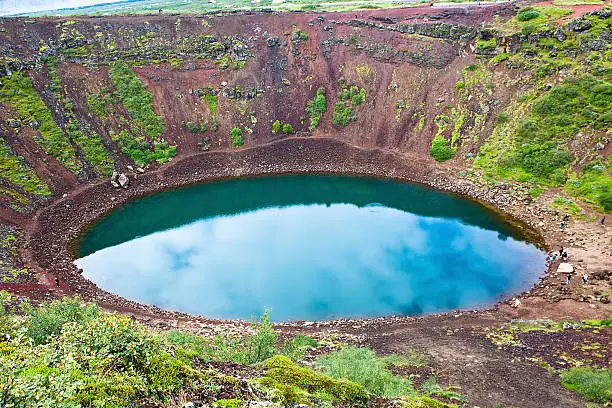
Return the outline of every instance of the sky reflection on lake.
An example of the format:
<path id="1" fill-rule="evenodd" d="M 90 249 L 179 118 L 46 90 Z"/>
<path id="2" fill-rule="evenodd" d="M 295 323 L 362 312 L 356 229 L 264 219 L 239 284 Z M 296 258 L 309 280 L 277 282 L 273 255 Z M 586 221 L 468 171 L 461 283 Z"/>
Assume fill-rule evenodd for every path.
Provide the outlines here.
<path id="1" fill-rule="evenodd" d="M 493 230 L 466 224 L 457 219 L 425 216 L 381 205 L 370 206 L 337 203 L 333 204 L 309 204 L 262 208 L 229 215 L 212 216 L 98 250 L 76 261 L 84 270 L 84 275 L 106 290 L 137 301 L 169 309 L 219 318 L 252 318 L 269 306 L 273 320 L 301 319 L 312 320 L 339 317 L 357 317 L 436 312 L 492 304 L 502 295 L 526 289 L 536 281 L 544 266 L 544 254 L 534 246 Z"/>

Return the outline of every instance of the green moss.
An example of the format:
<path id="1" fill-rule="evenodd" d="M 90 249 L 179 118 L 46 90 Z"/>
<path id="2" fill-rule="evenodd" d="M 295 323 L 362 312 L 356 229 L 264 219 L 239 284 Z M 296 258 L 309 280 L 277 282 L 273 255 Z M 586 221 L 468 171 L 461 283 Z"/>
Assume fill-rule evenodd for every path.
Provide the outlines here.
<path id="1" fill-rule="evenodd" d="M 263 366 L 264 376 L 261 380 L 261 384 L 273 391 L 272 395 L 278 402 L 286 404 L 297 403 L 311 403 L 315 396 L 325 400 L 329 400 L 361 405 L 369 401 L 369 396 L 362 386 L 346 380 L 335 380 L 327 376 L 297 365 L 284 356 L 276 356 L 264 361 Z"/>
<path id="2" fill-rule="evenodd" d="M 78 162 L 74 151 L 67 136 L 57 126 L 50 112 L 33 88 L 31 80 L 21 73 L 15 73 L 10 77 L 4 77 L 2 80 L 2 87 L 0 90 L 0 101 L 13 107 L 20 116 L 23 122 L 28 123 L 32 120 L 36 120 L 39 125 L 38 131 L 42 137 L 37 137 L 36 140 L 44 149 L 49 154 L 54 157 L 73 172 L 78 173 L 83 166 Z"/>
<path id="3" fill-rule="evenodd" d="M 478 50 L 485 51 L 490 51 L 495 50 L 497 46 L 497 42 L 495 37 L 492 38 L 488 40 L 486 40 L 481 39 L 477 40 L 476 47 Z"/>

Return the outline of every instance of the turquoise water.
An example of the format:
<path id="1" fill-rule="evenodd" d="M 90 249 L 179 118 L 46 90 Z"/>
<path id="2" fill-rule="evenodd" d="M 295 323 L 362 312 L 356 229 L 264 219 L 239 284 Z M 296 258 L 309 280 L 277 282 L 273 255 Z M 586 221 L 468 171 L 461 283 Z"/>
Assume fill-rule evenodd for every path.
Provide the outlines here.
<path id="1" fill-rule="evenodd" d="M 217 318 L 250 318 L 261 313 L 268 307 L 274 320 L 300 319 L 313 320 L 340 317 L 365 317 L 398 314 L 419 314 L 490 305 L 504 296 L 530 288 L 545 268 L 545 254 L 525 240 L 496 213 L 472 201 L 416 185 L 376 179 L 332 176 L 300 175 L 242 179 L 205 184 L 153 195 L 127 204 L 101 219 L 84 234 L 79 246 L 80 258 L 75 263 L 84 269 L 84 275 L 104 289 L 130 299 L 168 309 Z"/>

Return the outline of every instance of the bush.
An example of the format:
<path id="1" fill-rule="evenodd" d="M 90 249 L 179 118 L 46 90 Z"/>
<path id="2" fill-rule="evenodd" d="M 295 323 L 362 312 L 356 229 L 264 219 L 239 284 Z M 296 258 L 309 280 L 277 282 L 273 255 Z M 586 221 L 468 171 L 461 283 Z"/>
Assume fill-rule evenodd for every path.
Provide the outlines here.
<path id="1" fill-rule="evenodd" d="M 541 15 L 538 11 L 533 9 L 529 7 L 523 9 L 518 12 L 517 17 L 518 21 L 522 22 L 532 20 L 541 16 Z"/>
<path id="2" fill-rule="evenodd" d="M 598 370 L 588 367 L 575 367 L 562 374 L 561 377 L 563 385 L 572 390 L 576 391 L 588 401 L 599 403 L 607 403 L 612 401 L 612 369 L 606 369 Z"/>
<path id="3" fill-rule="evenodd" d="M 254 333 L 246 338 L 244 349 L 245 355 L 243 361 L 247 364 L 252 364 L 260 362 L 269 358 L 276 354 L 276 345 L 278 338 L 278 334 L 274 331 L 269 318 L 269 310 L 266 309 L 263 315 L 259 319 L 259 320 L 253 323 L 253 329 Z"/>
<path id="4" fill-rule="evenodd" d="M 307 102 L 307 106 L 306 111 L 310 118 L 310 124 L 309 129 L 312 131 L 319 124 L 322 114 L 326 111 L 326 107 L 325 88 L 321 87 L 317 90 L 315 97 Z"/>
<path id="5" fill-rule="evenodd" d="M 289 134 L 294 132 L 294 130 L 291 124 L 290 124 L 287 123 L 282 126 L 282 130 L 284 134 Z"/>
<path id="6" fill-rule="evenodd" d="M 339 101 L 335 104 L 333 112 L 332 121 L 335 126 L 345 127 L 352 121 L 356 120 L 355 114 L 352 108 L 347 106 L 344 102 Z"/>
<path id="7" fill-rule="evenodd" d="M 331 354 L 327 356 L 320 357 L 316 362 L 324 368 L 324 372 L 332 378 L 341 379 L 346 379 L 361 385 L 369 392 L 375 395 L 391 398 L 413 393 L 414 392 L 410 380 L 402 377 L 393 375 L 389 367 L 392 363 L 402 361 L 398 356 L 389 356 L 385 358 L 379 358 L 373 350 L 366 348 L 347 347 Z"/>
<path id="8" fill-rule="evenodd" d="M 274 133 L 278 133 L 280 131 L 281 127 L 281 122 L 278 120 L 276 120 L 272 125 L 272 132 Z"/>
<path id="9" fill-rule="evenodd" d="M 192 133 L 196 133 L 200 130 L 199 125 L 193 122 L 187 122 L 186 125 L 190 132 Z"/>
<path id="10" fill-rule="evenodd" d="M 442 136 L 436 136 L 432 141 L 430 150 L 430 154 L 436 161 L 441 162 L 445 161 L 453 157 L 455 153 L 456 149 L 450 146 L 448 141 Z"/>
<path id="11" fill-rule="evenodd" d="M 29 317 L 27 325 L 27 333 L 36 345 L 46 343 L 50 340 L 52 336 L 59 336 L 64 324 L 70 322 L 78 324 L 84 324 L 100 315 L 100 310 L 94 303 L 84 304 L 78 299 L 65 298 L 61 300 L 56 300 L 49 304 L 42 305 L 37 310 L 27 304 L 23 305 L 23 312 Z"/>
<path id="12" fill-rule="evenodd" d="M 240 128 L 234 128 L 230 131 L 230 135 L 232 139 L 232 146 L 234 147 L 238 147 L 243 145 L 244 143 L 242 136 L 242 132 Z"/>

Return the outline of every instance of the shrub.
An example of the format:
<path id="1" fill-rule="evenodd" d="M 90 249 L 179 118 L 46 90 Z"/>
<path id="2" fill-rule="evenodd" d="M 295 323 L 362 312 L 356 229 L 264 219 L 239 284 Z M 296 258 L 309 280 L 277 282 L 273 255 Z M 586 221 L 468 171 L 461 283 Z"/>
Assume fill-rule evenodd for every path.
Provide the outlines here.
<path id="1" fill-rule="evenodd" d="M 533 9 L 529 7 L 523 9 L 518 12 L 517 17 L 518 21 L 522 22 L 532 20 L 541 16 L 541 15 L 538 11 Z"/>
<path id="2" fill-rule="evenodd" d="M 498 114 L 496 118 L 496 122 L 501 124 L 506 123 L 510 121 L 510 117 L 507 113 L 503 112 L 502 112 Z"/>
<path id="3" fill-rule="evenodd" d="M 84 324 L 100 315 L 100 310 L 94 303 L 84 304 L 78 299 L 65 298 L 61 300 L 56 300 L 49 304 L 45 304 L 37 309 L 35 309 L 27 304 L 23 305 L 23 311 L 29 318 L 27 325 L 27 334 L 34 342 L 34 344 L 43 344 L 48 342 L 52 336 L 58 336 L 60 333 L 64 324 L 70 322 L 78 324 Z"/>
<path id="4" fill-rule="evenodd" d="M 281 122 L 278 120 L 276 120 L 272 125 L 272 132 L 274 133 L 278 133 L 280 131 L 281 127 Z"/>
<path id="5" fill-rule="evenodd" d="M 266 309 L 263 315 L 258 320 L 253 323 L 253 327 L 254 333 L 246 338 L 244 349 L 245 354 L 243 361 L 247 364 L 252 364 L 260 362 L 273 356 L 276 352 L 276 345 L 278 338 L 278 334 L 274 331 L 269 318 L 269 310 Z"/>
<path id="6" fill-rule="evenodd" d="M 310 118 L 310 124 L 309 129 L 312 131 L 319 124 L 322 114 L 326 111 L 326 107 L 325 88 L 321 87 L 317 90 L 315 97 L 307 102 L 307 106 L 306 111 Z"/>
<path id="7" fill-rule="evenodd" d="M 320 345 L 315 339 L 298 333 L 293 339 L 285 339 L 281 350 L 281 354 L 284 355 L 294 362 L 302 360 L 307 349 L 316 348 Z"/>
<path id="8" fill-rule="evenodd" d="M 200 130 L 199 125 L 193 122 L 187 122 L 186 125 L 190 132 L 192 133 L 196 133 Z"/>
<path id="9" fill-rule="evenodd" d="M 598 370 L 588 367 L 576 367 L 567 371 L 561 375 L 562 382 L 564 386 L 577 392 L 588 401 L 599 403 L 607 403 L 612 401 L 612 369 L 606 369 Z"/>
<path id="10" fill-rule="evenodd" d="M 230 135 L 232 139 L 232 146 L 235 147 L 242 146 L 244 143 L 242 136 L 242 132 L 240 128 L 234 128 L 230 131 Z"/>
<path id="11" fill-rule="evenodd" d="M 430 150 L 430 154 L 436 161 L 441 162 L 445 161 L 453 157 L 455 153 L 456 149 L 450 146 L 448 141 L 444 137 L 440 135 L 435 137 L 432 141 Z"/>
<path id="12" fill-rule="evenodd" d="M 284 134 L 289 134 L 294 132 L 294 130 L 291 124 L 290 124 L 287 123 L 282 126 L 282 130 Z"/>
<path id="13" fill-rule="evenodd" d="M 398 356 L 389 356 L 385 358 L 379 358 L 373 350 L 366 348 L 347 347 L 331 354 L 327 356 L 320 357 L 316 362 L 324 368 L 324 372 L 331 377 L 338 379 L 342 378 L 361 385 L 372 394 L 389 398 L 414 393 L 410 380 L 402 377 L 393 375 L 389 367 L 392 363 L 402 361 Z"/>
<path id="14" fill-rule="evenodd" d="M 356 120 L 356 118 L 353 110 L 351 107 L 347 107 L 344 102 L 339 101 L 335 104 L 332 117 L 332 121 L 335 126 L 345 127 L 352 121 Z"/>

